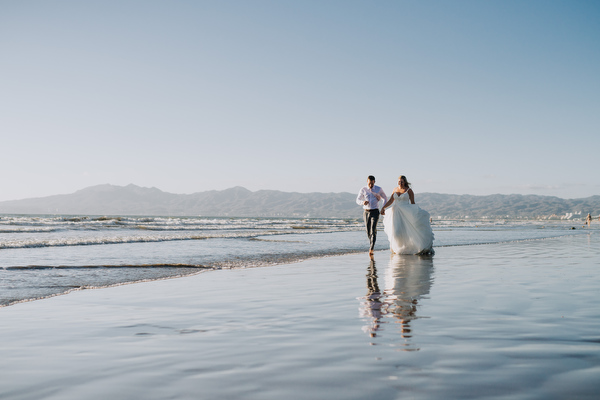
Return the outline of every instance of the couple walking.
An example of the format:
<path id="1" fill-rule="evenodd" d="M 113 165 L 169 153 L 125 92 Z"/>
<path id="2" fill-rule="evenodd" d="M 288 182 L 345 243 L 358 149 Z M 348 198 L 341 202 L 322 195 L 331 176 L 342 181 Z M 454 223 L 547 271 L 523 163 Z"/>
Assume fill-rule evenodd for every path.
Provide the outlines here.
<path id="1" fill-rule="evenodd" d="M 375 185 L 375 176 L 368 176 L 367 185 L 359 191 L 356 202 L 364 208 L 364 219 L 368 237 L 370 242 L 370 249 L 369 254 L 373 255 L 376 239 L 379 216 L 383 215 L 384 230 L 388 237 L 390 243 L 391 251 L 396 254 L 433 254 L 432 248 L 434 236 L 430 224 L 430 215 L 415 204 L 414 194 L 406 178 L 403 174 L 398 181 L 398 185 L 393 191 L 389 199 L 381 187 Z M 383 203 L 383 208 L 379 209 L 379 203 Z"/>

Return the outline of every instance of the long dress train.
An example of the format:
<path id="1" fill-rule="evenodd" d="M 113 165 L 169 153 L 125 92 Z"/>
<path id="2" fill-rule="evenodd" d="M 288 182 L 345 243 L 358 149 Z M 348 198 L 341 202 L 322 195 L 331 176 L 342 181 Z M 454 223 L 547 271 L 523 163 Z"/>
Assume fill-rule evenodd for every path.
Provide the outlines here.
<path id="1" fill-rule="evenodd" d="M 390 207 L 386 210 L 383 221 L 384 225 L 384 230 L 388 237 L 392 252 L 396 254 L 433 254 L 433 244 L 434 236 L 430 222 L 430 214 L 416 205 L 410 203 L 408 191 L 400 195 L 393 193 L 394 201 Z"/>

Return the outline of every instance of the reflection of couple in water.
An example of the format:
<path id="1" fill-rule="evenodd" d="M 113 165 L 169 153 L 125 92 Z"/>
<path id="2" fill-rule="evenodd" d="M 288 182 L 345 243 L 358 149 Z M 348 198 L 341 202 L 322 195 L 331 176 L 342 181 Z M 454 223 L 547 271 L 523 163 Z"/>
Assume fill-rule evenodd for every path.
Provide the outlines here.
<path id="1" fill-rule="evenodd" d="M 367 275 L 367 285 L 368 291 L 361 305 L 361 316 L 367 318 L 369 323 L 364 329 L 373 337 L 383 328 L 382 324 L 399 323 L 402 338 L 407 339 L 412 336 L 410 322 L 416 318 L 418 300 L 428 294 L 431 286 L 433 265 L 432 256 L 434 235 L 431 226 L 429 213 L 415 204 L 415 195 L 406 178 L 403 174 L 398 180 L 398 186 L 394 188 L 389 199 L 381 187 L 375 185 L 375 176 L 368 176 L 367 185 L 359 191 L 356 202 L 363 207 L 365 225 L 370 244 L 369 252 L 371 259 Z M 384 216 L 384 230 L 388 237 L 393 255 L 385 274 L 385 287 L 383 293 L 379 287 L 377 272 L 373 256 L 377 232 L 377 225 L 380 215 Z M 406 346 L 404 350 L 416 350 Z"/>
<path id="2" fill-rule="evenodd" d="M 378 331 L 398 326 L 398 330 L 392 330 L 399 332 L 401 337 L 407 340 L 412 337 L 411 320 L 418 318 L 417 309 L 419 300 L 428 294 L 432 283 L 433 259 L 429 256 L 415 256 L 393 255 L 385 272 L 385 285 L 383 293 L 379 286 L 375 260 L 371 259 L 367 274 L 367 294 L 362 300 L 360 312 L 361 316 L 369 321 L 363 329 L 372 337 L 376 337 Z M 414 348 L 409 348 L 410 344 L 406 342 L 404 350 L 419 350 Z"/>

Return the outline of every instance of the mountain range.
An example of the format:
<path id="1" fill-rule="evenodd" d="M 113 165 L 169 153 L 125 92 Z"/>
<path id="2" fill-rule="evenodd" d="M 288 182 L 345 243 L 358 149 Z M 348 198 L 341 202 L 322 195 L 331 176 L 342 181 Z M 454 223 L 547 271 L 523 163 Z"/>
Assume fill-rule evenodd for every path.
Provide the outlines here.
<path id="1" fill-rule="evenodd" d="M 235 187 L 220 191 L 215 190 L 188 194 L 178 194 L 168 193 L 155 188 L 140 187 L 135 185 L 119 186 L 107 184 L 89 187 L 70 194 L 0 202 L 0 213 L 9 214 L 125 215 L 203 216 L 258 217 L 316 217 L 357 218 L 362 215 L 361 207 L 355 203 L 356 194 L 344 192 L 340 193 L 303 193 L 268 190 L 251 191 L 242 187 Z M 600 195 L 579 199 L 566 199 L 550 196 L 528 195 L 503 195 L 499 194 L 483 196 L 428 193 L 418 193 L 416 197 L 417 204 L 436 218 L 570 218 L 584 217 L 589 213 L 597 217 L 600 212 Z"/>

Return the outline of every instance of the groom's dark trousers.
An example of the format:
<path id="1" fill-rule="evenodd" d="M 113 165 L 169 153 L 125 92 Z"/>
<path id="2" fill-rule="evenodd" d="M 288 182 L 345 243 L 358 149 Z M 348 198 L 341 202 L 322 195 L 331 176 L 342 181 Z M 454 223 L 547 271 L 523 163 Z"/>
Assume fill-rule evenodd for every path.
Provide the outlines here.
<path id="1" fill-rule="evenodd" d="M 370 250 L 374 250 L 376 240 L 377 230 L 377 225 L 380 214 L 380 210 L 376 208 L 371 210 L 364 210 L 364 220 L 367 232 L 368 237 L 370 242 Z"/>

